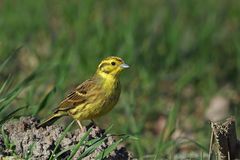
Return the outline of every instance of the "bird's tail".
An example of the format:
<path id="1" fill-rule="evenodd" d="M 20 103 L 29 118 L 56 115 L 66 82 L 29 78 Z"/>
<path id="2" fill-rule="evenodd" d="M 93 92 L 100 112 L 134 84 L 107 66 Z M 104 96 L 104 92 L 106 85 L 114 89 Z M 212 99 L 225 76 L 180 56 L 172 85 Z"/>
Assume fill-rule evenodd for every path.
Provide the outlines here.
<path id="1" fill-rule="evenodd" d="M 46 120 L 42 122 L 42 123 L 37 126 L 37 128 L 49 126 L 51 125 L 57 120 L 61 117 L 65 115 L 60 112 L 57 112 L 55 113 L 50 117 Z"/>

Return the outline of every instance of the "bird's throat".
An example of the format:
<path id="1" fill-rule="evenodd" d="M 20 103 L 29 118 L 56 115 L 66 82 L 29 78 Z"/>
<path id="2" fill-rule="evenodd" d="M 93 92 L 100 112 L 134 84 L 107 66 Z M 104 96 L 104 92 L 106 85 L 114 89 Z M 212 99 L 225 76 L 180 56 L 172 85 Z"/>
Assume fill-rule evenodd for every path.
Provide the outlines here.
<path id="1" fill-rule="evenodd" d="M 106 90 L 111 90 L 116 87 L 116 86 L 118 82 L 118 76 L 114 76 L 110 74 L 107 74 L 103 72 L 98 72 L 100 71 L 96 72 L 95 76 L 101 81 L 98 82 L 102 83 L 103 88 Z"/>

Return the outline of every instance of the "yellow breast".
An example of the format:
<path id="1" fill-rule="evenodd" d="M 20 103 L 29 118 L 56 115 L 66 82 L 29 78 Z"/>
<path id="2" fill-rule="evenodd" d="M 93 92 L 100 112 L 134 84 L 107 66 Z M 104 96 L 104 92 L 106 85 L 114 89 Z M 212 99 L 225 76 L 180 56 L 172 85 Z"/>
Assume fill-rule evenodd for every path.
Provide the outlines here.
<path id="1" fill-rule="evenodd" d="M 118 101 L 120 95 L 121 89 L 119 81 L 117 79 L 110 77 L 103 77 L 105 78 L 101 80 L 101 82 L 98 94 L 100 95 L 96 96 L 92 96 L 92 99 L 89 99 L 87 103 L 78 105 L 74 109 L 70 110 L 70 114 L 74 117 L 73 118 L 80 120 L 93 119 L 101 116 L 107 113 L 112 110 L 112 109 L 116 104 Z"/>

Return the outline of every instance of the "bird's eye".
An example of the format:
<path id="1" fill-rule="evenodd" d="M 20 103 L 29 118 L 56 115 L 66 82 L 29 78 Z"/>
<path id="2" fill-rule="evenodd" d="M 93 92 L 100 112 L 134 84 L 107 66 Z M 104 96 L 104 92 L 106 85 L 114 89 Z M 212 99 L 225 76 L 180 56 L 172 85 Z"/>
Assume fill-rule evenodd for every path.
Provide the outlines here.
<path id="1" fill-rule="evenodd" d="M 115 66 L 113 65 L 117 64 L 115 62 L 111 62 L 111 65 Z"/>

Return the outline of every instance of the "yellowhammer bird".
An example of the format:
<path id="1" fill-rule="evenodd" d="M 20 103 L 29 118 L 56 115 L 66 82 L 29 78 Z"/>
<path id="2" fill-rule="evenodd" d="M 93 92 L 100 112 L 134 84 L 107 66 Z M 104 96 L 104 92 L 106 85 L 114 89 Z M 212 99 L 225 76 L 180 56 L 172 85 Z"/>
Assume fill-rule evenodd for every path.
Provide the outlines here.
<path id="1" fill-rule="evenodd" d="M 68 115 L 72 117 L 76 120 L 80 127 L 83 132 L 83 128 L 80 121 L 89 119 L 91 120 L 107 113 L 113 108 L 118 101 L 120 94 L 121 90 L 119 78 L 119 73 L 124 69 L 130 67 L 120 58 L 115 56 L 111 56 L 106 58 L 99 64 L 96 72 L 93 77 L 85 81 L 81 84 L 66 97 L 59 105 L 54 114 L 40 125 L 37 127 L 42 127 L 50 125 L 56 121 L 60 117 Z"/>

